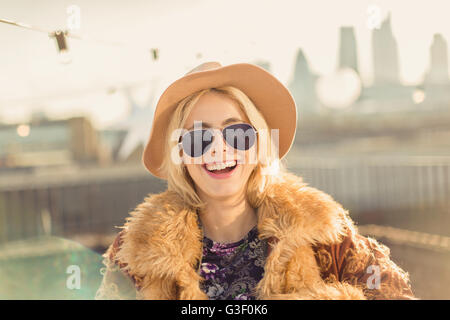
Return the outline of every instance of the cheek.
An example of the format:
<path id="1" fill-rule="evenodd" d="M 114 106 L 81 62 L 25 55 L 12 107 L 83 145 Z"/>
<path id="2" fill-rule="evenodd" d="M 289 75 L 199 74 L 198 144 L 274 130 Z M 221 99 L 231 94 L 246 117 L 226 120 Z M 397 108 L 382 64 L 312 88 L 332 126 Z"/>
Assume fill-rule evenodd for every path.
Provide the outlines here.
<path id="1" fill-rule="evenodd" d="M 183 153 L 182 152 L 181 158 L 182 162 L 188 167 L 189 165 L 190 167 L 195 166 L 199 164 L 202 164 L 204 159 L 204 156 L 203 156 L 192 158 Z"/>
<path id="2" fill-rule="evenodd" d="M 254 145 L 253 147 L 246 151 L 242 151 L 238 150 L 235 151 L 237 156 L 238 163 L 240 163 L 247 166 L 253 166 L 253 167 L 257 164 L 258 160 L 257 149 Z"/>
<path id="3" fill-rule="evenodd" d="M 200 165 L 192 164 L 185 164 L 186 168 L 189 174 L 194 181 L 195 183 L 197 179 L 198 181 L 198 177 L 200 177 L 201 171 L 202 169 Z"/>
<path id="4" fill-rule="evenodd" d="M 196 186 L 200 187 L 202 189 L 208 188 L 212 186 L 211 183 L 212 183 L 207 175 L 206 175 L 202 166 L 197 164 L 186 164 L 186 168 L 188 173 Z"/>
<path id="5" fill-rule="evenodd" d="M 256 164 L 245 164 L 243 165 L 242 166 L 242 175 L 247 181 L 253 171 L 256 167 Z"/>

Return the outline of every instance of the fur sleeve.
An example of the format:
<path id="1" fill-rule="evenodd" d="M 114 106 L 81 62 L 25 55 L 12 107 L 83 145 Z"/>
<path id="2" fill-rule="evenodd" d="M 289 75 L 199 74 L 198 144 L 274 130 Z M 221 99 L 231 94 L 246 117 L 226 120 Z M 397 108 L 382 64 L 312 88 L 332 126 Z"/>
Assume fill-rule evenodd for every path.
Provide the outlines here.
<path id="1" fill-rule="evenodd" d="M 320 267 L 322 278 L 329 283 L 333 283 L 348 284 L 361 289 L 367 299 L 416 299 L 413 293 L 410 285 L 409 274 L 396 265 L 390 258 L 390 251 L 388 247 L 369 237 L 365 237 L 356 233 L 350 233 L 340 244 L 324 246 L 323 245 L 316 248 L 316 258 Z"/>
<path id="2" fill-rule="evenodd" d="M 116 259 L 116 255 L 122 243 L 122 236 L 124 231 L 121 231 L 117 236 L 106 252 L 103 256 L 104 258 L 103 263 L 106 267 L 102 269 L 103 278 L 100 286 L 97 291 L 95 299 L 98 300 L 133 300 L 138 298 L 138 294 L 137 279 L 129 274 L 128 272 L 122 270 L 127 264 L 122 263 Z"/>

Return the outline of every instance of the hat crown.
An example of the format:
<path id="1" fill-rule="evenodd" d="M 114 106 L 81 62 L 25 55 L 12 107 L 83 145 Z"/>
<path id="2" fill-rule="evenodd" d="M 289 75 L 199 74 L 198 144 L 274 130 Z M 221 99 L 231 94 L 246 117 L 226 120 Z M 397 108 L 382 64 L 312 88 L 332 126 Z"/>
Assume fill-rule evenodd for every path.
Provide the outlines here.
<path id="1" fill-rule="evenodd" d="M 222 66 L 219 62 L 215 61 L 210 61 L 212 62 L 206 62 L 201 64 L 185 74 L 186 75 L 196 72 L 206 71 L 209 70 L 216 69 L 222 67 Z"/>

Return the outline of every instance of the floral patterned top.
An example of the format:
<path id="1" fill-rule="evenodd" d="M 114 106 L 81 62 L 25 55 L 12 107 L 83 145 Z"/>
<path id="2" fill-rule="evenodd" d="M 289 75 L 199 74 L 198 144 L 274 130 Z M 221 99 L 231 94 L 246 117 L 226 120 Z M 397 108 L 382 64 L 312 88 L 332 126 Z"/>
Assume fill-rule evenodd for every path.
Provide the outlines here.
<path id="1" fill-rule="evenodd" d="M 258 238 L 258 231 L 256 225 L 244 238 L 236 242 L 230 243 L 218 243 L 204 236 L 203 239 L 203 256 L 200 271 L 200 275 L 206 280 L 201 282 L 201 288 L 208 296 L 212 300 L 255 300 L 254 288 L 264 275 L 264 266 L 268 248 L 267 241 Z"/>

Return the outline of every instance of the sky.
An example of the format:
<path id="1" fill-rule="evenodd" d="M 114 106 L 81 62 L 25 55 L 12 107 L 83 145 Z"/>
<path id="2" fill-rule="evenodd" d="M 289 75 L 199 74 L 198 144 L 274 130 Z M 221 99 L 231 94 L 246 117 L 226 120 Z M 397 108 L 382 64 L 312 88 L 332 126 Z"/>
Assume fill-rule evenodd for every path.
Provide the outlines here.
<path id="1" fill-rule="evenodd" d="M 371 31 L 367 24 L 374 16 L 368 9 L 376 5 L 383 17 L 390 11 L 393 33 L 398 43 L 401 81 L 406 84 L 416 84 L 420 82 L 429 64 L 429 49 L 434 33 L 440 33 L 450 42 L 450 0 L 316 0 L 312 1 L 294 0 L 238 0 L 219 1 L 215 0 L 134 0 L 122 1 L 86 0 L 0 0 L 0 18 L 21 22 L 49 30 L 65 29 L 70 18 L 67 8 L 73 5 L 80 7 L 80 28 L 73 32 L 92 40 L 99 39 L 108 42 L 121 42 L 121 47 L 85 40 L 67 39 L 72 63 L 65 65 L 60 62 L 54 40 L 44 33 L 35 32 L 0 23 L 0 37 L 3 41 L 0 53 L 0 119 L 6 122 L 25 121 L 32 111 L 42 110 L 56 118 L 84 114 L 90 116 L 96 128 L 105 128 L 123 120 L 129 111 L 129 102 L 120 90 L 115 92 L 107 89 L 133 85 L 132 95 L 139 105 L 146 104 L 152 84 L 158 86 L 155 100 L 170 83 L 200 63 L 213 60 L 226 64 L 263 60 L 271 62 L 271 72 L 285 84 L 290 81 L 297 49 L 303 49 L 313 71 L 321 75 L 333 74 L 337 68 L 339 33 L 340 26 L 354 26 L 356 35 L 360 73 L 364 84 L 369 85 L 372 80 Z M 160 59 L 153 62 L 148 50 L 154 47 L 159 48 Z"/>

